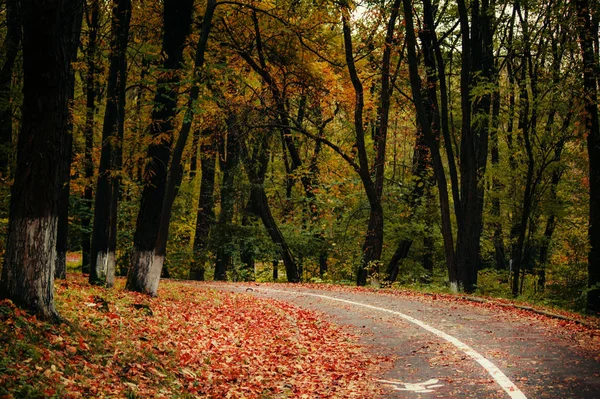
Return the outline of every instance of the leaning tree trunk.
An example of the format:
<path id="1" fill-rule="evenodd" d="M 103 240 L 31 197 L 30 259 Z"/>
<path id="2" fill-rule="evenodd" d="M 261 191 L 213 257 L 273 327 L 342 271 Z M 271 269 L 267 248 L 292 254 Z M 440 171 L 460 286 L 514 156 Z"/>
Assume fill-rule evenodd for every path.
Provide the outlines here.
<path id="1" fill-rule="evenodd" d="M 125 96 L 127 68 L 126 52 L 128 43 L 129 29 L 131 13 L 131 0 L 115 0 L 113 11 L 110 64 L 107 88 L 107 101 L 104 119 L 102 141 L 103 141 L 97 185 L 91 248 L 91 265 L 89 279 L 90 283 L 104 285 L 111 288 L 114 284 L 116 259 L 117 227 L 117 211 L 120 181 L 121 143 L 123 136 L 125 112 Z"/>
<path id="2" fill-rule="evenodd" d="M 255 156 L 251 158 L 247 148 L 243 140 L 240 141 L 241 154 L 245 169 L 251 185 L 250 200 L 252 206 L 248 209 L 252 209 L 261 220 L 273 242 L 279 248 L 279 254 L 284 264 L 286 271 L 287 281 L 296 283 L 300 281 L 300 275 L 293 255 L 271 212 L 267 197 L 264 188 L 264 183 L 269 161 L 269 155 L 267 151 L 268 145 L 268 137 L 266 134 L 261 141 L 263 143 L 257 143 L 255 152 Z M 276 268 L 274 262 L 274 278 L 276 281 L 277 275 Z"/>
<path id="3" fill-rule="evenodd" d="M 594 41 L 597 37 L 598 26 L 593 26 L 591 15 L 593 11 L 590 7 L 594 2 L 587 0 L 576 0 L 575 4 L 578 20 L 578 29 L 583 62 L 583 85 L 585 110 L 584 117 L 587 134 L 587 140 L 589 164 L 590 202 L 589 227 L 588 234 L 590 247 L 588 258 L 588 279 L 587 310 L 592 313 L 600 313 L 600 125 L 598 107 L 598 99 L 597 76 L 599 68 L 598 55 L 594 48 Z"/>
<path id="4" fill-rule="evenodd" d="M 150 129 L 152 140 L 148 148 L 148 162 L 144 174 L 144 187 L 142 192 L 140 208 L 137 218 L 130 264 L 126 286 L 130 290 L 156 295 L 161 269 L 153 267 L 155 258 L 160 256 L 155 253 L 167 180 L 167 166 L 170 160 L 170 154 L 173 137 L 173 125 L 177 110 L 177 100 L 179 92 L 180 70 L 184 61 L 183 50 L 191 25 L 193 10 L 193 0 L 165 0 L 163 4 L 164 10 L 164 33 L 161 53 L 166 55 L 163 65 L 163 72 L 158 80 Z M 158 259 L 161 267 L 164 259 Z"/>
<path id="5" fill-rule="evenodd" d="M 0 284 L 0 297 L 10 299 L 19 305 L 47 318 L 57 317 L 54 301 L 54 274 L 56 254 L 56 238 L 60 192 L 64 182 L 61 172 L 62 162 L 67 155 L 70 88 L 73 71 L 71 65 L 76 55 L 74 39 L 79 37 L 83 3 L 79 1 L 46 0 L 42 1 L 25 0 L 21 2 L 23 13 L 23 58 L 24 86 L 23 90 L 22 127 L 18 142 L 15 180 L 12 189 L 6 253 Z"/>

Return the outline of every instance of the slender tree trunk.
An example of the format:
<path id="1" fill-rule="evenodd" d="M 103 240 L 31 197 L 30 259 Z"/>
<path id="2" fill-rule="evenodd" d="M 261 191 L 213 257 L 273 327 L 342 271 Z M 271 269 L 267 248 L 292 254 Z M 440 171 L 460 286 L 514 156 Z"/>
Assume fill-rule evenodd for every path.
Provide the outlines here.
<path id="1" fill-rule="evenodd" d="M 190 29 L 193 11 L 193 0 L 165 0 L 163 4 L 164 8 L 164 30 L 162 52 L 165 56 L 163 67 L 164 71 L 158 80 L 150 129 L 152 140 L 148 148 L 148 162 L 144 174 L 144 187 L 142 193 L 140 209 L 137 218 L 130 266 L 126 286 L 130 290 L 156 295 L 161 269 L 153 266 L 156 259 L 162 268 L 164 256 L 155 253 L 166 189 L 167 173 L 173 136 L 173 125 L 177 110 L 178 89 L 180 77 L 179 72 L 183 62 L 183 49 Z"/>
<path id="2" fill-rule="evenodd" d="M 86 104 L 86 117 L 84 131 L 85 142 L 84 157 L 84 167 L 85 179 L 84 198 L 85 208 L 81 223 L 83 233 L 82 236 L 82 273 L 89 273 L 91 264 L 91 224 L 93 193 L 92 182 L 94 174 L 94 166 L 92 153 L 94 144 L 94 116 L 96 112 L 96 75 L 98 59 L 97 55 L 99 23 L 100 15 L 100 5 L 99 0 L 90 0 L 88 4 L 88 43 L 86 56 L 87 72 L 85 84 Z"/>
<path id="3" fill-rule="evenodd" d="M 495 264 L 496 269 L 501 270 L 506 269 L 506 256 L 504 242 L 504 236 L 501 216 L 500 193 L 502 186 L 499 179 L 496 174 L 499 173 L 500 162 L 500 158 L 498 134 L 498 119 L 500 108 L 500 94 L 498 90 L 495 90 L 492 98 L 492 105 L 493 109 L 492 114 L 493 122 L 493 126 L 491 134 L 491 161 L 494 175 L 492 179 L 491 202 L 492 236 L 492 241 L 494 246 Z"/>
<path id="4" fill-rule="evenodd" d="M 196 129 L 192 136 L 192 153 L 190 161 L 190 166 L 189 179 L 192 180 L 195 178 L 197 172 L 198 166 L 198 150 L 201 133 L 201 129 Z"/>
<path id="5" fill-rule="evenodd" d="M 61 189 L 64 183 L 61 171 L 64 159 L 67 155 L 69 112 L 69 105 L 72 89 L 66 82 L 72 82 L 73 71 L 71 65 L 76 56 L 75 38 L 79 39 L 79 31 L 81 26 L 82 2 L 54 0 L 38 1 L 26 0 L 22 3 L 23 17 L 24 94 L 22 131 L 19 135 L 15 179 L 12 189 L 6 253 L 0 283 L 0 298 L 6 298 L 46 318 L 57 318 L 57 313 L 54 304 L 54 279 L 58 210 Z"/>
<path id="6" fill-rule="evenodd" d="M 91 264 L 89 280 L 91 284 L 101 284 L 111 288 L 114 284 L 116 259 L 117 229 L 117 214 L 120 180 L 121 157 L 125 112 L 125 92 L 127 76 L 127 67 L 126 52 L 128 44 L 129 29 L 131 14 L 131 0 L 115 0 L 113 5 L 112 26 L 112 35 L 109 72 L 107 87 L 107 98 L 102 137 L 103 141 L 97 185 L 91 251 Z"/>
<path id="7" fill-rule="evenodd" d="M 239 162 L 239 143 L 240 137 L 237 124 L 238 122 L 235 115 L 231 115 L 227 120 L 228 129 L 225 158 L 221 165 L 222 174 L 221 185 L 221 210 L 219 216 L 217 227 L 217 235 L 218 239 L 217 256 L 215 267 L 214 280 L 227 281 L 227 269 L 231 266 L 232 258 L 233 241 L 232 224 L 234 214 L 235 196 L 235 189 L 234 182 Z"/>
<path id="8" fill-rule="evenodd" d="M 592 313 L 600 313 L 600 125 L 598 107 L 598 74 L 599 66 L 597 49 L 594 48 L 594 42 L 597 38 L 598 26 L 593 24 L 591 16 L 594 11 L 590 6 L 596 2 L 585 0 L 576 0 L 575 4 L 578 20 L 579 41 L 581 48 L 583 63 L 583 95 L 585 107 L 584 119 L 587 132 L 587 141 L 589 164 L 590 202 L 589 227 L 588 233 L 590 249 L 588 256 L 588 279 L 587 310 Z"/>
<path id="9" fill-rule="evenodd" d="M 353 52 L 352 35 L 350 25 L 350 14 L 346 5 L 342 5 L 342 17 L 345 57 L 348 70 L 355 94 L 354 115 L 354 124 L 359 164 L 359 175 L 363 184 L 370 206 L 369 218 L 365 240 L 362 248 L 363 254 L 357 273 L 357 285 L 365 285 L 369 274 L 377 274 L 383 247 L 384 221 L 381 200 L 383 185 L 387 134 L 390 98 L 391 94 L 390 81 L 390 63 L 396 20 L 399 12 L 400 0 L 396 0 L 393 4 L 387 26 L 384 51 L 382 59 L 381 88 L 378 117 L 379 125 L 374 137 L 375 157 L 373 167 L 369 164 L 365 141 L 365 130 L 363 118 L 364 106 L 364 89 L 356 69 Z M 375 172 L 373 180 L 371 174 L 372 168 Z"/>
<path id="10" fill-rule="evenodd" d="M 73 140 L 72 131 L 72 124 L 69 123 L 68 133 L 66 145 L 67 152 L 61 166 L 61 176 L 63 183 L 60 192 L 57 231 L 56 256 L 55 279 L 66 279 L 66 258 L 68 247 L 69 208 L 70 192 L 70 173 L 72 157 L 72 144 Z M 71 101 L 74 93 L 71 92 Z"/>
<path id="11" fill-rule="evenodd" d="M 216 0 L 209 0 L 203 20 L 201 34 L 196 50 L 194 65 L 194 75 L 195 81 L 188 100 L 187 109 L 177 141 L 173 150 L 172 159 L 167 176 L 165 191 L 160 218 L 159 227 L 152 268 L 158 270 L 163 269 L 164 260 L 166 256 L 166 252 L 168 237 L 172 206 L 178 191 L 183 175 L 182 157 L 192 124 L 194 116 L 194 104 L 198 99 L 200 90 L 199 85 L 201 78 L 200 71 L 204 64 L 205 56 L 205 52 L 212 24 L 212 19 L 216 5 Z M 151 287 L 158 286 L 158 282 L 148 282 Z M 164 270 L 165 277 L 168 277 L 168 270 Z M 149 273 L 155 276 L 157 273 Z M 155 295 L 155 291 L 150 294 Z"/>
<path id="12" fill-rule="evenodd" d="M 300 277 L 296 263 L 290 249 L 273 216 L 272 215 L 266 194 L 264 190 L 264 183 L 269 161 L 269 155 L 267 151 L 268 145 L 268 137 L 266 134 L 261 141 L 257 143 L 253 158 L 250 155 L 243 140 L 240 142 L 242 159 L 251 185 L 250 200 L 253 206 L 248 209 L 253 209 L 261 220 L 273 242 L 278 248 L 280 256 L 284 263 L 288 282 L 300 282 Z M 277 273 L 274 267 L 274 280 Z"/>
<path id="13" fill-rule="evenodd" d="M 201 181 L 199 201 L 197 213 L 196 226 L 193 247 L 194 254 L 190 271 L 190 279 L 204 281 L 205 267 L 207 259 L 208 239 L 210 230 L 215 221 L 214 204 L 214 191 L 217 149 L 216 140 L 213 136 L 215 133 L 210 129 L 202 130 L 201 159 Z"/>

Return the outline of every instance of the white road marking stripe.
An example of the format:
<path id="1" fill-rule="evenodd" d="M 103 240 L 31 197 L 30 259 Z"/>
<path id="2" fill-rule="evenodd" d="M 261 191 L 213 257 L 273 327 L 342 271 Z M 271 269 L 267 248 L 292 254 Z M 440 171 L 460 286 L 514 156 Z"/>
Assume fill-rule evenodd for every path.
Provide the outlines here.
<path id="1" fill-rule="evenodd" d="M 497 366 L 472 348 L 458 339 L 417 319 L 403 313 L 362 303 L 337 298 L 324 295 L 302 292 L 279 290 L 261 287 L 262 290 L 299 295 L 306 295 L 336 301 L 346 303 L 396 315 L 420 327 L 449 342 L 469 356 L 482 366 L 490 375 L 504 390 L 512 399 L 528 399 L 523 393 Z"/>

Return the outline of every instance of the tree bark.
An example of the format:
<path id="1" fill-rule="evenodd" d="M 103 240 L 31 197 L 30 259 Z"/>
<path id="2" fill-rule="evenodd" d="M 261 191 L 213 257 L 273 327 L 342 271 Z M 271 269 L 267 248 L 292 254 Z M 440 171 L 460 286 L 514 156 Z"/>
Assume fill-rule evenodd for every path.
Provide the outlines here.
<path id="1" fill-rule="evenodd" d="M 280 256 L 284 263 L 288 282 L 296 283 L 300 281 L 300 275 L 295 261 L 290 249 L 273 216 L 272 215 L 266 194 L 264 190 L 264 183 L 269 161 L 269 155 L 267 151 L 268 145 L 268 135 L 265 134 L 263 138 L 257 143 L 253 156 L 249 154 L 244 141 L 240 141 L 242 160 L 251 185 L 250 199 L 252 206 L 248 209 L 252 209 L 261 220 L 273 242 L 278 248 Z M 274 279 L 277 279 L 277 270 L 274 265 Z"/>
<path id="2" fill-rule="evenodd" d="M 85 209 L 81 221 L 82 233 L 82 273 L 89 273 L 91 264 L 91 218 L 93 214 L 92 208 L 93 194 L 92 182 L 94 174 L 94 166 L 92 153 L 94 144 L 94 116 L 96 112 L 96 77 L 98 58 L 98 36 L 100 13 L 100 4 L 99 0 L 90 0 L 88 4 L 87 24 L 88 26 L 88 43 L 86 57 L 87 72 L 85 84 L 86 106 L 86 116 L 84 130 L 85 145 L 84 152 L 84 166 L 85 180 L 84 197 Z"/>
<path id="3" fill-rule="evenodd" d="M 117 224 L 118 199 L 119 195 L 123 136 L 125 115 L 125 94 L 127 75 L 127 63 L 126 54 L 128 43 L 129 29 L 131 14 L 131 0 L 114 0 L 112 20 L 112 35 L 109 73 L 107 87 L 107 98 L 102 137 L 102 148 L 96 193 L 91 249 L 91 265 L 89 279 L 90 283 L 112 287 L 114 283 L 116 262 Z"/>
<path id="4" fill-rule="evenodd" d="M 202 131 L 202 143 L 200 148 L 201 174 L 201 182 L 199 199 L 193 248 L 194 255 L 190 269 L 190 279 L 195 280 L 204 281 L 205 267 L 207 259 L 208 239 L 210 230 L 215 221 L 214 204 L 214 191 L 217 149 L 215 136 L 216 134 L 210 129 L 206 129 Z"/>
<path id="5" fill-rule="evenodd" d="M 479 84 L 487 84 L 492 83 L 493 60 L 492 21 L 493 16 L 487 0 L 470 2 L 471 19 L 469 23 L 468 12 L 464 0 L 458 0 L 458 6 L 462 45 L 461 96 L 462 125 L 461 129 L 460 172 L 460 214 L 458 218 L 458 227 L 456 251 L 456 258 L 459 275 L 459 288 L 470 293 L 476 288 L 480 257 L 480 241 L 483 225 L 483 206 L 484 192 L 483 177 L 485 173 L 488 153 L 488 142 L 490 123 L 491 94 L 487 91 L 475 98 L 472 94 L 474 88 Z"/>
<path id="6" fill-rule="evenodd" d="M 214 276 L 214 280 L 227 281 L 227 270 L 231 265 L 232 261 L 233 243 L 232 223 L 234 214 L 235 196 L 235 188 L 234 183 L 239 163 L 239 152 L 240 138 L 238 121 L 235 115 L 231 115 L 228 119 L 227 124 L 227 128 L 228 132 L 224 159 L 221 163 L 222 176 L 221 183 L 221 209 L 217 225 L 217 235 L 218 239 L 217 254 Z"/>
<path id="7" fill-rule="evenodd" d="M 150 129 L 152 140 L 149 146 L 147 155 L 148 161 L 144 174 L 144 187 L 142 193 L 140 208 L 137 218 L 130 264 L 126 286 L 130 290 L 156 295 L 161 269 L 153 266 L 156 260 L 162 266 L 164 259 L 159 259 L 160 255 L 155 253 L 164 198 L 166 189 L 167 169 L 170 159 L 170 151 L 173 138 L 173 125 L 177 110 L 177 100 L 179 92 L 180 69 L 184 60 L 183 51 L 192 21 L 193 0 L 165 0 L 163 17 L 164 25 L 162 52 L 165 56 L 162 74 L 158 80 Z"/>
<path id="8" fill-rule="evenodd" d="M 162 207 L 156 245 L 154 253 L 155 254 L 152 268 L 158 270 L 163 269 L 164 260 L 166 256 L 166 252 L 172 207 L 180 185 L 183 175 L 183 167 L 181 163 L 182 157 L 192 124 L 194 117 L 194 104 L 198 99 L 200 90 L 199 86 L 201 78 L 201 70 L 204 64 L 205 58 L 205 53 L 212 24 L 212 18 L 217 4 L 215 0 L 208 0 L 207 7 L 202 22 L 202 26 L 200 38 L 197 45 L 194 63 L 194 77 L 195 81 L 192 87 L 186 111 L 176 144 L 173 150 L 172 159 L 167 176 L 165 191 Z M 151 287 L 159 283 L 150 282 Z M 164 273 L 167 278 L 168 272 L 165 268 Z M 153 276 L 157 273 L 151 273 Z"/>
<path id="9" fill-rule="evenodd" d="M 385 43 L 382 59 L 381 90 L 379 101 L 378 128 L 374 135 L 375 158 L 372 168 L 369 163 L 365 141 L 365 131 L 363 118 L 364 106 L 364 89 L 356 69 L 353 52 L 352 35 L 350 25 L 350 15 L 347 5 L 342 5 L 342 17 L 345 57 L 348 70 L 355 93 L 354 116 L 354 124 L 356 139 L 355 143 L 358 155 L 359 174 L 370 205 L 369 218 L 365 240 L 362 247 L 363 255 L 357 271 L 357 286 L 365 285 L 369 274 L 377 274 L 383 247 L 384 224 L 383 211 L 381 200 L 383 188 L 386 145 L 390 99 L 391 94 L 390 81 L 390 63 L 396 20 L 399 12 L 400 0 L 395 0 L 391 12 L 387 25 Z M 374 177 L 371 176 L 371 170 L 374 170 Z"/>
<path id="10" fill-rule="evenodd" d="M 593 26 L 591 15 L 594 11 L 590 7 L 595 2 L 587 0 L 578 0 L 574 2 L 578 19 L 579 44 L 581 48 L 583 64 L 583 96 L 585 107 L 584 119 L 587 132 L 587 141 L 589 164 L 590 202 L 589 225 L 588 234 L 590 247 L 588 257 L 588 275 L 587 310 L 591 313 L 600 313 L 600 125 L 598 107 L 598 74 L 599 66 L 597 49 L 594 48 L 594 41 L 597 37 L 598 26 Z"/>
<path id="11" fill-rule="evenodd" d="M 444 247 L 450 285 L 454 287 L 458 287 L 459 275 L 455 258 L 454 239 L 450 214 L 450 204 L 447 186 L 447 182 L 439 147 L 439 133 L 436 114 L 437 113 L 436 88 L 435 71 L 431 69 L 431 64 L 427 70 L 428 77 L 427 88 L 427 99 L 422 95 L 423 89 L 418 70 L 418 60 L 416 52 L 416 38 L 414 32 L 412 5 L 409 0 L 403 0 L 403 5 L 406 27 L 407 58 L 411 87 L 418 125 L 422 130 L 423 136 L 429 148 L 432 159 L 433 168 L 438 190 Z M 436 47 L 434 32 L 431 28 L 433 24 L 430 2 L 425 2 L 425 19 L 426 29 L 431 33 L 430 37 L 425 36 L 423 42 L 426 51 L 430 43 Z M 439 77 L 444 73 L 443 69 L 438 69 Z"/>
<path id="12" fill-rule="evenodd" d="M 15 178 L 12 190 L 6 254 L 0 282 L 0 297 L 10 299 L 17 304 L 47 318 L 54 319 L 58 316 L 54 303 L 54 278 L 59 197 L 64 183 L 62 171 L 63 162 L 67 155 L 69 112 L 69 103 L 72 91 L 71 84 L 73 71 L 71 64 L 76 56 L 76 48 L 73 44 L 75 38 L 79 38 L 83 2 L 52 0 L 38 1 L 26 0 L 21 2 L 23 13 L 23 53 L 24 81 L 23 120 L 18 142 Z"/>

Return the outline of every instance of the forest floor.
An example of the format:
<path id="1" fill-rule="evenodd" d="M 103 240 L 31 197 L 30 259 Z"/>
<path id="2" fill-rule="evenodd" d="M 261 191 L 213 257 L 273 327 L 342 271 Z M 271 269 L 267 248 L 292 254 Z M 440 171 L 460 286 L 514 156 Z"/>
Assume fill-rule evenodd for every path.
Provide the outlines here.
<path id="1" fill-rule="evenodd" d="M 158 299 L 122 290 L 125 280 L 119 279 L 114 290 L 89 285 L 81 275 L 69 275 L 67 280 L 56 282 L 56 306 L 64 322 L 57 324 L 46 323 L 20 310 L 7 300 L 0 302 L 0 398 L 98 398 L 102 397 L 135 398 L 368 398 L 381 394 L 381 386 L 374 382 L 384 366 L 391 364 L 385 357 L 374 355 L 358 344 L 356 336 L 326 320 L 324 316 L 280 301 L 212 290 L 202 290 L 194 285 L 170 281 L 161 282 Z"/>
<path id="2" fill-rule="evenodd" d="M 23 312 L 8 301 L 0 301 L 0 398 L 70 397 L 183 398 L 455 398 L 600 398 L 600 329 L 590 326 L 595 320 L 564 313 L 565 320 L 495 302 L 477 302 L 458 296 L 325 285 L 306 285 L 161 281 L 158 299 L 122 290 L 124 282 L 121 278 L 113 290 L 88 285 L 83 276 L 74 274 L 56 284 L 56 305 L 65 322 L 51 325 Z"/>

